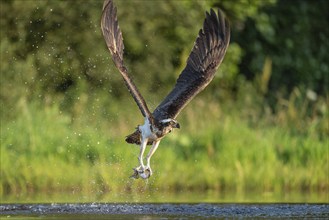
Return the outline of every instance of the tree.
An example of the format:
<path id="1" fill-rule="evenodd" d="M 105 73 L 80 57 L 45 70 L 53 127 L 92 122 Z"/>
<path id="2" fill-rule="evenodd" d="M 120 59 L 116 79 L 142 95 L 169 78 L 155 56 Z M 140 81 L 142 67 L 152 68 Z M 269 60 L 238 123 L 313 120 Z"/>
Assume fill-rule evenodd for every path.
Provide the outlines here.
<path id="1" fill-rule="evenodd" d="M 329 63 L 328 65 L 329 56 L 327 52 L 329 49 L 328 9 L 329 5 L 328 1 L 324 0 L 315 1 L 303 0 L 296 1 L 292 0 L 280 0 L 274 5 L 268 5 L 262 8 L 260 14 L 255 17 L 249 17 L 243 29 L 237 33 L 237 41 L 245 51 L 240 67 L 241 73 L 245 75 L 248 79 L 254 79 L 262 70 L 266 57 L 272 60 L 272 69 L 271 78 L 269 84 L 269 89 L 272 94 L 283 88 L 286 89 L 285 95 L 288 95 L 294 87 L 299 87 L 316 91 L 319 95 L 328 95 L 329 75 Z"/>

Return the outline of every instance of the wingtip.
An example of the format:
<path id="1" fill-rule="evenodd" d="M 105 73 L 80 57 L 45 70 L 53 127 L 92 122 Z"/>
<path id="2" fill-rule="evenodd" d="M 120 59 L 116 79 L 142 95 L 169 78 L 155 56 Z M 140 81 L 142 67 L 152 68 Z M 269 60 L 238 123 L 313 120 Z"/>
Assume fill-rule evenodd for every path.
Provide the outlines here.
<path id="1" fill-rule="evenodd" d="M 108 4 L 112 3 L 113 4 L 112 0 L 105 0 L 103 4 L 103 6 L 102 10 L 104 11 L 104 10 L 107 6 Z"/>
<path id="2" fill-rule="evenodd" d="M 211 16 L 216 17 L 217 17 L 216 13 L 211 7 L 210 12 Z"/>
<path id="3" fill-rule="evenodd" d="M 224 12 L 219 8 L 218 8 L 217 12 L 217 16 L 213 9 L 211 9 L 211 13 L 212 11 L 216 17 L 220 29 L 220 33 L 222 38 L 225 42 L 229 41 L 230 37 L 230 25 L 229 21 L 226 16 Z"/>
<path id="4" fill-rule="evenodd" d="M 230 23 L 227 17 L 223 11 L 219 8 L 218 9 L 218 15 L 221 27 L 222 27 L 222 36 L 225 43 L 228 44 L 230 40 Z"/>

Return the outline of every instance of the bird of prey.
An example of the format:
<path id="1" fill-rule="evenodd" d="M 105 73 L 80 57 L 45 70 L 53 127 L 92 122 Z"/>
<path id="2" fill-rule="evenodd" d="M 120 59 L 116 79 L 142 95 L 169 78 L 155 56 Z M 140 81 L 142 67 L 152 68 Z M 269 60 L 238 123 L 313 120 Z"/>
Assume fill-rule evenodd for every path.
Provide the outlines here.
<path id="1" fill-rule="evenodd" d="M 228 22 L 220 10 L 216 13 L 212 8 L 206 15 L 203 25 L 199 32 L 191 52 L 187 60 L 186 67 L 179 76 L 173 89 L 152 113 L 149 109 L 143 97 L 130 77 L 124 63 L 123 57 L 124 49 L 123 37 L 118 23 L 117 14 L 117 10 L 113 3 L 113 0 L 104 0 L 103 9 L 101 20 L 101 27 L 104 38 L 112 57 L 113 62 L 121 74 L 129 91 L 139 108 L 144 118 L 144 124 L 138 126 L 134 132 L 126 137 L 126 142 L 134 144 L 140 145 L 140 152 L 138 158 L 139 166 L 135 168 L 132 177 L 136 178 L 141 177 L 145 179 L 149 178 L 152 174 L 150 163 L 150 159 L 157 149 L 162 138 L 169 133 L 175 128 L 180 128 L 180 124 L 175 120 L 178 115 L 187 104 L 201 91 L 208 85 L 213 78 L 224 57 L 230 41 L 230 27 Z M 146 159 L 146 165 L 144 165 L 143 156 L 147 145 L 152 145 Z"/>

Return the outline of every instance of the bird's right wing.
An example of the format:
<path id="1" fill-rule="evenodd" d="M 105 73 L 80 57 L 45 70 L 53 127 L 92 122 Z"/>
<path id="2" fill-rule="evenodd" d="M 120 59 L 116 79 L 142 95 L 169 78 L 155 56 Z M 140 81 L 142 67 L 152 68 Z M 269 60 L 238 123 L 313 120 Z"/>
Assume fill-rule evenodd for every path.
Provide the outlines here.
<path id="1" fill-rule="evenodd" d="M 215 73 L 224 57 L 230 41 L 230 27 L 228 22 L 219 9 L 217 15 L 212 8 L 209 14 L 207 11 L 202 30 L 201 28 L 191 53 L 188 58 L 186 67 L 182 72 L 177 80 L 175 87 L 173 89 L 156 109 L 153 113 L 154 118 L 161 120 L 169 118 L 175 119 L 180 112 L 193 98 L 196 95 L 206 87 L 214 77 Z"/>
<path id="2" fill-rule="evenodd" d="M 103 6 L 103 10 L 101 20 L 101 26 L 102 32 L 108 48 L 112 56 L 113 61 L 120 72 L 129 91 L 133 97 L 139 108 L 144 117 L 148 117 L 151 122 L 153 122 L 153 117 L 148 108 L 144 99 L 130 77 L 129 77 L 127 69 L 124 65 L 123 60 L 123 53 L 124 47 L 122 33 L 119 26 L 117 18 L 117 11 L 114 5 L 112 0 L 105 0 Z"/>

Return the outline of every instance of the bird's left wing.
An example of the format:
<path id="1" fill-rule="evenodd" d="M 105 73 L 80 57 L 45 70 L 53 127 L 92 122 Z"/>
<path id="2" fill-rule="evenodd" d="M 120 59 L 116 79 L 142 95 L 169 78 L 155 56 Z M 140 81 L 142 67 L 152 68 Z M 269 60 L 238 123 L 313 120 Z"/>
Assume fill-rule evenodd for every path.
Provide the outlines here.
<path id="1" fill-rule="evenodd" d="M 219 9 L 217 15 L 214 10 L 211 9 L 210 13 L 206 12 L 206 16 L 202 30 L 201 28 L 191 53 L 188 58 L 186 67 L 182 72 L 177 80 L 175 87 L 173 89 L 156 109 L 153 113 L 154 118 L 160 120 L 170 118 L 175 119 L 180 112 L 192 99 L 196 95 L 206 87 L 213 78 L 215 73 L 223 59 L 229 44 L 230 38 L 230 30 L 229 23 Z"/>
<path id="2" fill-rule="evenodd" d="M 103 11 L 101 19 L 101 27 L 104 38 L 106 42 L 107 46 L 111 53 L 113 61 L 120 72 L 122 76 L 129 91 L 133 97 L 139 108 L 144 117 L 147 117 L 152 123 L 153 117 L 148 108 L 144 99 L 130 77 L 129 77 L 127 69 L 124 65 L 123 60 L 123 53 L 124 47 L 122 33 L 119 26 L 117 18 L 117 11 L 114 5 L 112 0 L 105 0 L 103 6 Z"/>

